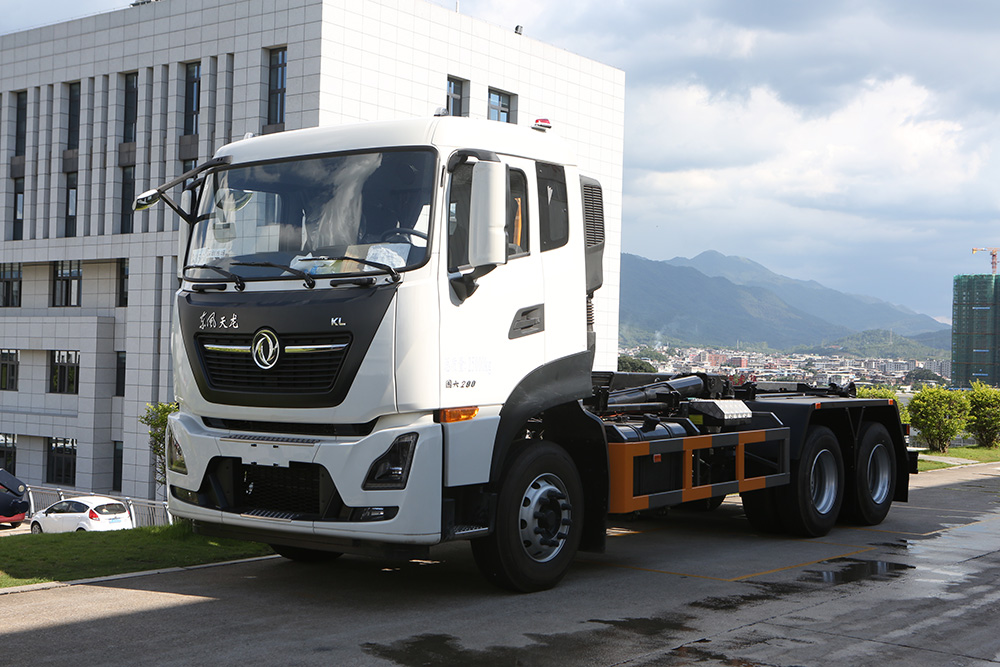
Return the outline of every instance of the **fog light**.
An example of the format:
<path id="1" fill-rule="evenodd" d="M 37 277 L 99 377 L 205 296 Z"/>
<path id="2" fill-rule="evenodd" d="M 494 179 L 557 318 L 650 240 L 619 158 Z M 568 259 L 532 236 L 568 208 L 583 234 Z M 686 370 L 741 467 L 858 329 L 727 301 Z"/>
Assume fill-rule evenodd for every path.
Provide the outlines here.
<path id="1" fill-rule="evenodd" d="M 187 503 L 198 505 L 198 493 L 179 487 L 171 486 L 171 489 L 175 498 Z"/>
<path id="2" fill-rule="evenodd" d="M 387 451 L 373 462 L 363 484 L 363 490 L 377 490 L 400 489 L 405 488 L 410 470 L 413 455 L 418 437 L 418 433 L 407 433 L 396 438 Z"/>
<path id="3" fill-rule="evenodd" d="M 168 469 L 174 472 L 185 474 L 188 472 L 183 451 L 180 444 L 174 436 L 171 429 L 168 433 L 168 442 L 166 454 L 167 464 Z"/>
<path id="4" fill-rule="evenodd" d="M 351 521 L 367 522 L 368 521 L 384 521 L 392 519 L 398 514 L 399 507 L 366 507 L 362 508 L 355 508 L 352 513 Z"/>

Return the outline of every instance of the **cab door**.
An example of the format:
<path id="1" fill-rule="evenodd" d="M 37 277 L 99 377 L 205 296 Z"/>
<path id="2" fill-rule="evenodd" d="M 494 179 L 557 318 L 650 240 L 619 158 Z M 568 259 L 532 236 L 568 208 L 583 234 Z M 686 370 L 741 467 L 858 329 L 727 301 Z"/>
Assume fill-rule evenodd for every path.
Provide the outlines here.
<path id="1" fill-rule="evenodd" d="M 545 322 L 544 279 L 537 239 L 537 194 L 533 161 L 500 156 L 507 173 L 506 235 L 507 247 L 505 264 L 473 270 L 468 264 L 468 237 L 472 171 L 473 165 L 469 162 L 458 165 L 450 175 L 446 212 L 446 249 L 442 268 L 449 274 L 441 283 L 441 407 L 501 405 L 521 379 L 545 362 Z"/>

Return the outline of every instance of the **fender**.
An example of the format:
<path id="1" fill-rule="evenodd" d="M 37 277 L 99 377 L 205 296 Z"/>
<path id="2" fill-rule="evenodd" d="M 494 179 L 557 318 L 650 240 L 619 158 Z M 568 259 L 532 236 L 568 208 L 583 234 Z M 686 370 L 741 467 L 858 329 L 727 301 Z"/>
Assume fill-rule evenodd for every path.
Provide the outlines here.
<path id="1" fill-rule="evenodd" d="M 500 412 L 500 421 L 494 443 L 489 482 L 494 485 L 499 479 L 511 446 L 530 419 L 539 416 L 546 410 L 565 403 L 574 402 L 593 394 L 591 375 L 595 353 L 592 349 L 587 351 L 564 357 L 539 367 L 524 377 L 511 393 Z"/>

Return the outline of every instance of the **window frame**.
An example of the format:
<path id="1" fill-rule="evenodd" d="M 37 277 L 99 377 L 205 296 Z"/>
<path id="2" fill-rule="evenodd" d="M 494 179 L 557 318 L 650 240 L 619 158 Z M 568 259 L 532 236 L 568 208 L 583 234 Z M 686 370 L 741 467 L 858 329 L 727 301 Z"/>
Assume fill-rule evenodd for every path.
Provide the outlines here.
<path id="1" fill-rule="evenodd" d="M 69 150 L 79 150 L 81 123 L 81 83 L 78 81 L 67 84 L 67 118 L 67 129 L 66 148 Z"/>
<path id="2" fill-rule="evenodd" d="M 135 218 L 132 206 L 135 198 L 135 166 L 125 166 L 121 168 L 121 192 L 120 205 L 119 234 L 130 234 L 134 232 L 134 224 Z"/>
<path id="3" fill-rule="evenodd" d="M 12 433 L 0 433 L 0 468 L 2 468 L 12 475 L 16 475 L 17 435 Z"/>
<path id="4" fill-rule="evenodd" d="M 184 78 L 183 135 L 199 135 L 200 106 L 201 96 L 201 61 L 184 63 Z"/>
<path id="5" fill-rule="evenodd" d="M 27 117 L 28 95 L 27 91 L 19 91 L 15 93 L 15 129 L 14 152 L 15 157 L 25 156 L 26 152 L 27 138 Z"/>
<path id="6" fill-rule="evenodd" d="M 76 463 L 78 443 L 76 439 L 56 437 L 48 437 L 46 451 L 46 484 L 61 484 L 75 487 L 76 477 Z"/>
<path id="7" fill-rule="evenodd" d="M 130 72 L 124 74 L 124 108 L 122 134 L 122 143 L 133 143 L 137 141 L 138 113 L 138 72 Z"/>
<path id="8" fill-rule="evenodd" d="M 78 172 L 66 172 L 66 205 L 64 215 L 64 237 L 69 238 L 77 237 L 77 219 L 78 197 Z"/>
<path id="9" fill-rule="evenodd" d="M 268 89 L 267 124 L 272 126 L 277 125 L 284 125 L 286 114 L 287 88 L 287 46 L 268 49 Z"/>
<path id="10" fill-rule="evenodd" d="M 0 349 L 0 391 L 18 391 L 18 385 L 19 367 L 20 359 L 19 350 L 13 349 Z"/>
<path id="11" fill-rule="evenodd" d="M 23 240 L 24 232 L 24 212 L 26 200 L 25 189 L 25 177 L 13 178 L 14 209 L 12 219 L 11 240 Z"/>
<path id="12" fill-rule="evenodd" d="M 0 308 L 15 307 L 21 307 L 22 263 L 0 263 Z"/>
<path id="13" fill-rule="evenodd" d="M 496 88 L 489 88 L 488 97 L 488 111 L 487 116 L 489 120 L 514 124 L 516 124 L 516 109 L 515 107 L 516 95 Z"/>
<path id="14" fill-rule="evenodd" d="M 457 77 L 450 76 L 447 78 L 446 101 L 446 109 L 449 116 L 463 117 L 468 115 L 466 100 L 468 81 Z"/>
<path id="15" fill-rule="evenodd" d="M 79 395 L 79 380 L 80 352 L 76 350 L 49 350 L 49 372 L 48 393 L 56 394 Z"/>
<path id="16" fill-rule="evenodd" d="M 82 263 L 78 260 L 54 261 L 52 272 L 52 292 L 51 307 L 80 307 L 82 299 Z"/>

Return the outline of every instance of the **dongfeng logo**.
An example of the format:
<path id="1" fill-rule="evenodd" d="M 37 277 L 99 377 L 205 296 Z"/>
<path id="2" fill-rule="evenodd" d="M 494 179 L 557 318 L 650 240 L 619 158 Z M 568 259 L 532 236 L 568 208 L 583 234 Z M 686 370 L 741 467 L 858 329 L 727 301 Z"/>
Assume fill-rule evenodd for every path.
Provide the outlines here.
<path id="1" fill-rule="evenodd" d="M 267 370 L 273 367 L 278 360 L 280 348 L 277 336 L 272 330 L 264 328 L 257 332 L 254 337 L 252 343 L 252 353 L 253 359 L 257 366 L 262 369 Z"/>

